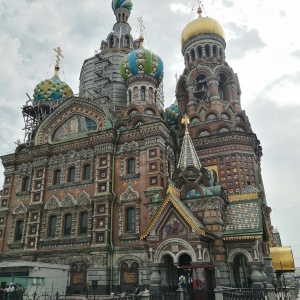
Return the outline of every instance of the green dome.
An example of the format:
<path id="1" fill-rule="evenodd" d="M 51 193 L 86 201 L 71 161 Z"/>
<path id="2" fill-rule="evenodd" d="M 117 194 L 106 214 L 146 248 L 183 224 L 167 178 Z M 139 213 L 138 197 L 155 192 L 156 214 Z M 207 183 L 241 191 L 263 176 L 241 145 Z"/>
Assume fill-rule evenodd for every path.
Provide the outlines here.
<path id="1" fill-rule="evenodd" d="M 123 79 L 126 80 L 130 77 L 135 75 L 142 74 L 152 75 L 153 76 L 160 81 L 162 80 L 163 76 L 163 62 L 160 57 L 148 50 L 142 47 L 136 50 L 134 50 L 122 59 L 120 65 L 120 73 Z"/>
<path id="2" fill-rule="evenodd" d="M 72 96 L 73 92 L 69 86 L 64 82 L 60 80 L 60 78 L 56 75 L 54 75 L 51 79 L 47 79 L 41 82 L 35 87 L 33 96 L 35 101 L 35 102 L 46 101 L 52 101 L 59 100 L 63 98 Z"/>

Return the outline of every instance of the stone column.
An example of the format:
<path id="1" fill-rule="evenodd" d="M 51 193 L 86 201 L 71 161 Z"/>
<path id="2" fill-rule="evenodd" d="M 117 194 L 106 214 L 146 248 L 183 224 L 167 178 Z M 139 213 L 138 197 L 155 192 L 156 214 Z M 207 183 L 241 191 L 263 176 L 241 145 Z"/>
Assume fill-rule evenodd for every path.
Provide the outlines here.
<path id="1" fill-rule="evenodd" d="M 272 265 L 272 258 L 270 257 L 264 257 L 265 269 L 264 267 L 267 278 L 267 280 L 266 278 L 267 284 L 272 284 L 274 287 L 276 284 L 276 276 L 274 267 Z"/>
<path id="2" fill-rule="evenodd" d="M 215 295 L 215 300 L 223 300 L 223 291 L 221 287 L 217 286 L 214 291 Z"/>
<path id="3" fill-rule="evenodd" d="M 161 275 L 158 266 L 153 266 L 151 269 L 150 282 L 151 288 L 151 292 L 158 293 L 160 292 L 161 282 Z"/>
<path id="4" fill-rule="evenodd" d="M 251 287 L 254 288 L 263 288 L 263 284 L 262 283 L 263 279 L 261 273 L 259 271 L 261 268 L 261 263 L 259 262 L 249 262 L 249 264 L 251 268 L 251 274 L 250 276 L 252 283 Z"/>

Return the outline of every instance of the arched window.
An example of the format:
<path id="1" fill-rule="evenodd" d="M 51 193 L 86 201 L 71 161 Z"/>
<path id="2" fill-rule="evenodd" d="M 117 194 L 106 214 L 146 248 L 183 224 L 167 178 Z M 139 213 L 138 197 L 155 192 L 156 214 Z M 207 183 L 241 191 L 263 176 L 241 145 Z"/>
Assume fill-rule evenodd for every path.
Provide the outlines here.
<path id="1" fill-rule="evenodd" d="M 22 191 L 29 191 L 29 177 L 25 177 L 24 179 L 23 177 L 22 187 Z"/>
<path id="2" fill-rule="evenodd" d="M 68 214 L 64 216 L 64 221 L 63 232 L 63 236 L 69 236 L 71 235 L 72 221 L 72 215 L 70 214 Z"/>
<path id="3" fill-rule="evenodd" d="M 229 129 L 226 127 L 222 127 L 218 130 L 218 134 L 219 133 L 229 132 Z"/>
<path id="4" fill-rule="evenodd" d="M 59 169 L 57 170 L 55 170 L 54 174 L 54 178 L 53 183 L 56 184 L 60 184 L 61 180 L 61 170 Z"/>
<path id="5" fill-rule="evenodd" d="M 132 104 L 132 91 L 130 90 L 129 89 L 128 94 L 129 105 Z"/>
<path id="6" fill-rule="evenodd" d="M 22 220 L 18 220 L 16 223 L 15 241 L 21 241 L 23 233 L 24 223 L 24 221 Z"/>
<path id="7" fill-rule="evenodd" d="M 87 180 L 91 178 L 91 166 L 89 165 L 85 165 L 83 171 L 83 180 Z"/>
<path id="8" fill-rule="evenodd" d="M 212 121 L 216 120 L 216 115 L 214 114 L 210 114 L 206 116 L 206 121 Z"/>
<path id="9" fill-rule="evenodd" d="M 213 53 L 214 57 L 217 57 L 218 51 L 217 46 L 215 45 L 213 45 Z"/>
<path id="10" fill-rule="evenodd" d="M 141 100 L 144 101 L 146 100 L 146 90 L 145 86 L 142 86 L 141 89 Z"/>
<path id="11" fill-rule="evenodd" d="M 220 119 L 227 120 L 229 120 L 230 119 L 228 115 L 224 113 L 223 112 L 220 116 Z"/>
<path id="12" fill-rule="evenodd" d="M 126 211 L 126 227 L 127 231 L 135 231 L 135 212 L 134 208 L 128 208 Z"/>
<path id="13" fill-rule="evenodd" d="M 236 126 L 235 129 L 237 131 L 244 132 L 244 129 L 240 126 Z"/>
<path id="14" fill-rule="evenodd" d="M 206 57 L 210 57 L 210 47 L 207 43 L 205 46 L 205 51 Z"/>
<path id="15" fill-rule="evenodd" d="M 195 61 L 195 50 L 193 49 L 191 49 L 191 54 L 190 52 L 191 56 L 191 61 Z"/>
<path id="16" fill-rule="evenodd" d="M 127 173 L 130 174 L 134 174 L 135 172 L 135 163 L 134 159 L 130 158 L 132 159 L 128 159 L 127 164 Z"/>
<path id="17" fill-rule="evenodd" d="M 202 53 L 202 48 L 203 47 L 199 46 L 197 48 L 198 57 L 201 58 L 203 56 Z"/>
<path id="18" fill-rule="evenodd" d="M 75 167 L 70 167 L 68 173 L 68 182 L 75 182 Z"/>
<path id="19" fill-rule="evenodd" d="M 82 212 L 80 215 L 80 223 L 79 234 L 81 235 L 83 234 L 87 234 L 88 226 L 88 213 L 86 212 Z"/>
<path id="20" fill-rule="evenodd" d="M 50 237 L 55 237 L 56 227 L 57 218 L 56 216 L 52 216 L 49 218 L 49 222 L 48 235 Z"/>

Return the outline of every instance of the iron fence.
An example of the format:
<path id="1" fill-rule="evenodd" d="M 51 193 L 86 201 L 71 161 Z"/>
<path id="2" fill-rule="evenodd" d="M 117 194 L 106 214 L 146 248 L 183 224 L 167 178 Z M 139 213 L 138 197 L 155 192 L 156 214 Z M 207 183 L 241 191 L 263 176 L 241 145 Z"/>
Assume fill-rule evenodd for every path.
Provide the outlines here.
<path id="1" fill-rule="evenodd" d="M 226 300 L 267 300 L 268 298 L 267 292 L 266 289 L 256 289 L 236 288 L 222 288 L 223 290 L 223 299 Z"/>

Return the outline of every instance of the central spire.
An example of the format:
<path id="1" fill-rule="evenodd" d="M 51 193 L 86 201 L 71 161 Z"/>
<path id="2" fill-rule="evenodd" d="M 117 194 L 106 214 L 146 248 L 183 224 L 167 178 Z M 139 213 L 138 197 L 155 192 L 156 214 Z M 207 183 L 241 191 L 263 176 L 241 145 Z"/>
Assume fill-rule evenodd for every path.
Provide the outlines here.
<path id="1" fill-rule="evenodd" d="M 188 167 L 192 166 L 199 170 L 200 172 L 201 166 L 201 165 L 197 154 L 193 143 L 189 134 L 188 127 L 190 123 L 189 119 L 187 115 L 186 115 L 182 118 L 181 123 L 185 125 L 185 135 L 183 141 L 182 147 L 178 164 L 177 168 L 184 170 Z"/>

